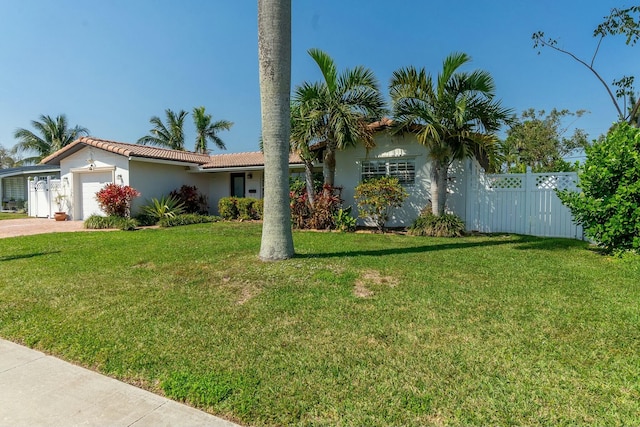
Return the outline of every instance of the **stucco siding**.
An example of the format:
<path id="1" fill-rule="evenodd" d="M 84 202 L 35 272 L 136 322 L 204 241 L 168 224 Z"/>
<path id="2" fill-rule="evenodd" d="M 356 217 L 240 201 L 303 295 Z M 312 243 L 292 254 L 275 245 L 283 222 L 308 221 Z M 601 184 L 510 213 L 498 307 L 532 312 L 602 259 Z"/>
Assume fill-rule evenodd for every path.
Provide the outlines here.
<path id="1" fill-rule="evenodd" d="M 140 192 L 141 196 L 133 201 L 132 206 L 132 214 L 136 214 L 140 206 L 147 204 L 153 198 L 160 198 L 167 195 L 172 191 L 178 189 L 183 185 L 196 186 L 199 192 L 209 194 L 210 178 L 205 174 L 191 173 L 185 166 L 181 165 L 164 164 L 133 160 L 130 161 L 130 168 L 128 176 L 128 184 Z M 211 201 L 209 199 L 210 211 L 212 210 Z"/>
<path id="2" fill-rule="evenodd" d="M 368 151 L 362 146 L 351 148 L 338 152 L 336 158 L 336 171 L 335 182 L 337 186 L 343 187 L 342 194 L 345 206 L 351 206 L 354 216 L 358 215 L 357 206 L 354 198 L 355 188 L 361 181 L 362 173 L 362 162 L 373 160 L 415 160 L 415 180 L 414 184 L 404 186 L 409 195 L 402 207 L 393 211 L 387 226 L 394 227 L 409 226 L 431 199 L 430 162 L 427 149 L 417 142 L 415 135 L 409 134 L 392 136 L 388 133 L 380 133 L 375 136 L 376 147 Z M 447 210 L 464 218 L 465 212 L 464 186 L 468 167 L 464 167 L 466 162 L 455 162 L 450 170 L 451 174 L 448 185 L 447 204 Z M 360 225 L 374 226 L 374 224 L 358 219 Z"/>

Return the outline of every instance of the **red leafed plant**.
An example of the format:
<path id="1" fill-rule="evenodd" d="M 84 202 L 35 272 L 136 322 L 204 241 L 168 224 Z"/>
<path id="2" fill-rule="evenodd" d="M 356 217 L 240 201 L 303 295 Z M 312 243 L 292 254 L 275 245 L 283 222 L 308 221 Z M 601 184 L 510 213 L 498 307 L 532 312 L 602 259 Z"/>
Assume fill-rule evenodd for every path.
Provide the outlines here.
<path id="1" fill-rule="evenodd" d="M 96 193 L 96 198 L 102 210 L 109 216 L 130 217 L 130 213 L 131 201 L 135 198 L 141 196 L 140 192 L 129 186 L 118 185 L 113 183 L 110 183 Z"/>

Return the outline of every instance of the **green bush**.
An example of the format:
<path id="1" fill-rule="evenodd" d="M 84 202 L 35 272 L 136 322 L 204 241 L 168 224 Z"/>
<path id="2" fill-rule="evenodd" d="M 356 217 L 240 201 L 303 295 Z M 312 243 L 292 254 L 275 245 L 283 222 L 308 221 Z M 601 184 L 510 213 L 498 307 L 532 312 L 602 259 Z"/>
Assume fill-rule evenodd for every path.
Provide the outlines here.
<path id="1" fill-rule="evenodd" d="M 253 210 L 253 205 L 256 199 L 252 198 L 238 198 L 236 204 L 238 212 L 238 218 L 242 220 L 250 220 L 255 219 L 255 214 Z"/>
<path id="2" fill-rule="evenodd" d="M 379 231 L 383 231 L 385 225 L 389 218 L 392 209 L 401 207 L 408 194 L 405 189 L 401 186 L 398 179 L 393 177 L 382 177 L 375 179 L 370 179 L 359 184 L 355 189 L 355 198 L 357 202 L 360 217 L 370 219 L 374 221 Z"/>
<path id="3" fill-rule="evenodd" d="M 140 226 L 152 226 L 157 224 L 158 222 L 158 217 L 154 215 L 150 215 L 146 213 L 143 212 L 138 214 L 135 218 L 139 225 Z"/>
<path id="4" fill-rule="evenodd" d="M 89 229 L 119 229 L 128 231 L 135 230 L 138 226 L 136 219 L 122 217 L 113 215 L 111 216 L 106 216 L 92 215 L 84 221 L 84 228 Z"/>
<path id="5" fill-rule="evenodd" d="M 239 214 L 237 204 L 238 197 L 226 197 L 220 199 L 218 203 L 218 210 L 219 214 L 222 218 L 226 220 L 230 220 L 237 219 Z"/>
<path id="6" fill-rule="evenodd" d="M 254 203 L 253 204 L 253 209 L 255 213 L 255 219 L 259 220 L 263 219 L 264 201 L 263 199 L 255 199 Z"/>
<path id="7" fill-rule="evenodd" d="M 608 252 L 631 250 L 640 251 L 640 129 L 632 127 L 626 123 L 616 124 L 603 141 L 596 142 L 586 150 L 587 157 L 580 176 L 581 193 L 565 190 L 556 192 L 563 203 L 569 207 L 577 223 L 582 225 L 586 235 L 594 240 Z"/>
<path id="8" fill-rule="evenodd" d="M 220 221 L 220 217 L 214 216 L 195 214 L 181 214 L 170 217 L 166 217 L 161 219 L 157 224 L 161 227 L 170 227 L 186 225 L 204 223 L 208 223 Z"/>
<path id="9" fill-rule="evenodd" d="M 465 225 L 463 221 L 457 216 L 453 214 L 445 214 L 437 216 L 432 213 L 431 206 L 427 206 L 422 212 L 409 229 L 407 234 L 419 236 L 444 237 L 460 237 L 464 235 Z"/>
<path id="10" fill-rule="evenodd" d="M 351 232 L 356 230 L 357 220 L 351 214 L 351 205 L 346 208 L 339 208 L 334 216 L 334 220 L 335 228 L 340 231 L 345 232 Z"/>

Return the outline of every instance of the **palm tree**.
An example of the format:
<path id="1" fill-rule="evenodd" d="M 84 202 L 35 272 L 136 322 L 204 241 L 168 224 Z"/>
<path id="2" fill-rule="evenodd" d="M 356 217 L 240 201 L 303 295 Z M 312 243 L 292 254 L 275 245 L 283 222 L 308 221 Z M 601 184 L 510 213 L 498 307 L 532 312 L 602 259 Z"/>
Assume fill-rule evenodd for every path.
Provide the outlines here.
<path id="1" fill-rule="evenodd" d="M 361 66 L 346 70 L 339 75 L 333 59 L 320 49 L 311 49 L 307 52 L 317 64 L 324 78 L 321 82 L 311 83 L 305 82 L 294 91 L 294 102 L 300 105 L 305 115 L 316 122 L 314 127 L 321 130 L 318 139 L 326 141 L 326 145 L 323 163 L 324 183 L 333 186 L 335 175 L 335 151 L 363 142 L 368 148 L 373 146 L 373 135 L 367 126 L 370 122 L 381 118 L 384 114 L 384 100 L 379 90 L 377 81 L 371 71 Z"/>
<path id="2" fill-rule="evenodd" d="M 212 123 L 212 116 L 205 113 L 205 106 L 193 108 L 193 117 L 196 130 L 196 137 L 195 152 L 204 154 L 208 154 L 207 142 L 210 140 L 220 149 L 227 149 L 224 143 L 217 135 L 217 133 L 222 130 L 230 130 L 234 123 L 226 120 L 220 120 Z"/>
<path id="3" fill-rule="evenodd" d="M 442 69 L 436 80 L 423 69 L 417 70 L 413 67 L 402 68 L 394 72 L 390 84 L 390 93 L 392 99 L 396 132 L 415 132 L 419 142 L 428 148 L 431 161 L 431 198 L 433 214 L 440 215 L 444 213 L 448 170 L 454 160 L 458 160 L 473 156 L 484 162 L 493 155 L 497 138 L 495 134 L 502 124 L 506 123 L 512 115 L 511 111 L 502 107 L 500 101 L 494 100 L 495 85 L 491 75 L 485 71 L 477 70 L 470 73 L 458 71 L 460 67 L 470 62 L 471 58 L 463 53 L 452 53 L 444 60 Z"/>
<path id="4" fill-rule="evenodd" d="M 40 121 L 33 120 L 31 123 L 36 132 L 21 128 L 17 129 L 14 133 L 14 137 L 18 139 L 18 143 L 13 147 L 12 152 L 15 154 L 26 152 L 31 153 L 36 153 L 36 155 L 26 158 L 21 161 L 22 164 L 33 164 L 38 163 L 44 158 L 64 147 L 72 142 L 81 136 L 90 134 L 87 128 L 77 126 L 69 128 L 66 116 L 63 113 L 55 118 L 41 114 Z"/>
<path id="5" fill-rule="evenodd" d="M 305 183 L 309 206 L 313 208 L 315 201 L 313 173 L 313 165 L 318 156 L 318 152 L 310 150 L 310 142 L 315 140 L 318 131 L 313 128 L 314 122 L 307 117 L 303 115 L 302 110 L 300 105 L 295 103 L 291 105 L 291 138 L 290 136 L 291 151 L 299 155 L 303 162 L 305 167 Z"/>
<path id="6" fill-rule="evenodd" d="M 258 0 L 258 49 L 263 147 L 265 168 L 264 183 L 264 206 L 262 238 L 259 256 L 264 261 L 273 261 L 291 258 L 294 254 L 289 199 L 289 156 L 290 122 L 291 38 L 291 0 Z"/>
<path id="7" fill-rule="evenodd" d="M 184 145 L 185 141 L 183 128 L 185 119 L 188 113 L 182 110 L 177 114 L 170 109 L 166 109 L 166 126 L 159 117 L 154 116 L 149 120 L 153 126 L 148 135 L 141 137 L 136 143 L 144 145 L 149 144 L 176 150 L 185 151 Z"/>

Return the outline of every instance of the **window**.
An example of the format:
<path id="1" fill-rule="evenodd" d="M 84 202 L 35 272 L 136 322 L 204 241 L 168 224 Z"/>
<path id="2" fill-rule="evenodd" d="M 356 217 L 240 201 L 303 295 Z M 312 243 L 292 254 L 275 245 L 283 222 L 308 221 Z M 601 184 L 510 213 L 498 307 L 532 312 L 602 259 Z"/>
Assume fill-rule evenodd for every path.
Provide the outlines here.
<path id="1" fill-rule="evenodd" d="M 361 163 L 362 171 L 361 177 L 362 181 L 383 176 L 388 176 L 397 178 L 402 185 L 411 185 L 415 183 L 415 160 L 411 159 L 391 159 L 389 160 L 382 160 L 364 161 Z"/>

